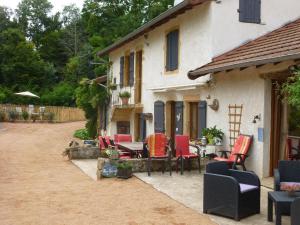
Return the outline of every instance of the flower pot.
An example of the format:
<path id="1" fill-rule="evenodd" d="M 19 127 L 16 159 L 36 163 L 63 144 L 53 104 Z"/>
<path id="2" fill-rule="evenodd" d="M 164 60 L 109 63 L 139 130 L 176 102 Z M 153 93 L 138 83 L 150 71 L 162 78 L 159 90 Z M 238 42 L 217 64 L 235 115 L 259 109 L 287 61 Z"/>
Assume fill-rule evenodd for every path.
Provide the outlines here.
<path id="1" fill-rule="evenodd" d="M 122 97 L 121 99 L 122 103 L 122 105 L 128 105 L 129 99 L 130 98 L 126 98 Z"/>
<path id="2" fill-rule="evenodd" d="M 125 169 L 118 169 L 117 173 L 117 177 L 123 179 L 127 179 L 131 177 L 132 177 L 132 168 L 127 168 Z"/>

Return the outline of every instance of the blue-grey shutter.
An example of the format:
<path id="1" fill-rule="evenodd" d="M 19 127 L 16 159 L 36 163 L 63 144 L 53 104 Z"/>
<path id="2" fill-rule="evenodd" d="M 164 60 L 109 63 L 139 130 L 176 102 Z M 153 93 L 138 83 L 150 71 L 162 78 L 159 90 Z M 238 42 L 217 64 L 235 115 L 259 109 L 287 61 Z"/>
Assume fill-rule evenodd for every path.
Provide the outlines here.
<path id="1" fill-rule="evenodd" d="M 166 70 L 169 71 L 171 70 L 171 34 L 170 32 L 167 36 L 167 47 L 166 62 Z"/>
<path id="2" fill-rule="evenodd" d="M 178 30 L 176 30 L 172 32 L 171 47 L 171 71 L 176 70 L 178 67 L 178 34 L 179 34 Z"/>
<path id="3" fill-rule="evenodd" d="M 131 54 L 130 52 L 129 63 L 129 85 L 132 86 L 133 86 L 134 82 L 134 52 L 132 52 Z"/>
<path id="4" fill-rule="evenodd" d="M 124 81 L 124 56 L 120 57 L 120 87 L 123 87 Z"/>
<path id="5" fill-rule="evenodd" d="M 173 71 L 177 69 L 178 67 L 178 52 L 179 36 L 179 32 L 178 30 L 174 30 L 167 35 L 167 45 L 166 64 L 166 70 L 169 71 Z"/>
<path id="6" fill-rule="evenodd" d="M 155 133 L 164 133 L 165 131 L 165 106 L 164 102 L 160 101 L 156 101 L 154 104 L 154 127 Z"/>
<path id="7" fill-rule="evenodd" d="M 255 23 L 261 23 L 261 0 L 239 0 L 239 20 L 240 22 Z"/>
<path id="8" fill-rule="evenodd" d="M 140 118 L 140 131 L 139 138 L 140 136 L 139 140 L 140 139 L 139 141 L 144 141 L 146 137 L 147 133 L 146 135 L 146 121 L 143 113 L 142 115 L 141 113 Z"/>
<path id="9" fill-rule="evenodd" d="M 201 138 L 202 136 L 202 130 L 207 127 L 207 102 L 205 101 L 200 101 L 198 104 L 198 122 L 199 120 L 198 129 L 199 129 L 198 132 L 198 138 Z"/>
<path id="10" fill-rule="evenodd" d="M 175 105 L 175 134 L 182 135 L 183 133 L 183 106 L 184 108 L 183 102 L 176 102 Z"/>

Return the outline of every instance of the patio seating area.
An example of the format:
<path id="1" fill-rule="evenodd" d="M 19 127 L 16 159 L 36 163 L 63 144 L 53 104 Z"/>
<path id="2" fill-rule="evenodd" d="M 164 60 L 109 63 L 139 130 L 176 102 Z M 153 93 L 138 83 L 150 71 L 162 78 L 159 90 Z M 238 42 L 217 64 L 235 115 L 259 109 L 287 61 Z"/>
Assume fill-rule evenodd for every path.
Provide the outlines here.
<path id="1" fill-rule="evenodd" d="M 169 140 L 162 132 L 148 136 L 144 142 L 132 142 L 131 135 L 115 135 L 113 140 L 109 136 L 99 137 L 100 152 L 110 149 L 118 153 L 118 157 L 109 163 L 115 162 L 120 163 L 125 162 L 131 164 L 130 169 L 136 177 L 149 184 L 159 191 L 165 194 L 200 213 L 208 214 L 216 223 L 224 225 L 239 224 L 290 224 L 292 220 L 295 225 L 299 218 L 295 211 L 299 202 L 295 201 L 300 195 L 300 161 L 293 160 L 279 161 L 279 166 L 275 173 L 274 179 L 270 178 L 262 180 L 252 171 L 246 171 L 245 163 L 252 140 L 252 136 L 246 135 L 240 135 L 234 144 L 229 158 L 215 157 L 206 156 L 202 145 L 191 145 L 188 136 L 176 134 L 173 152 Z M 98 178 L 102 171 L 102 165 L 109 161 L 100 158 L 97 160 L 78 161 L 74 159 L 73 163 L 94 180 L 96 173 Z M 224 151 L 219 151 L 225 156 Z M 181 172 L 178 171 L 179 163 Z M 164 173 L 167 168 L 169 173 Z M 190 150 L 195 147 L 195 151 Z M 177 173 L 172 173 L 175 169 Z"/>

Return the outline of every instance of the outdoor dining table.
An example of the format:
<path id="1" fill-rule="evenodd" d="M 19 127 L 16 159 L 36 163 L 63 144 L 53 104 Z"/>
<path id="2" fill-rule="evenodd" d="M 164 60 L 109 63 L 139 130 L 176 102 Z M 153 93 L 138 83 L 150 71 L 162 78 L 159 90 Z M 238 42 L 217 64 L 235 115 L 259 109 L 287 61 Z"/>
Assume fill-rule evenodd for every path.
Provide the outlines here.
<path id="1" fill-rule="evenodd" d="M 135 154 L 138 159 L 141 154 L 143 150 L 143 142 L 120 142 L 117 144 L 119 149 L 122 149 L 127 151 L 130 152 L 131 156 L 131 158 L 133 158 Z"/>

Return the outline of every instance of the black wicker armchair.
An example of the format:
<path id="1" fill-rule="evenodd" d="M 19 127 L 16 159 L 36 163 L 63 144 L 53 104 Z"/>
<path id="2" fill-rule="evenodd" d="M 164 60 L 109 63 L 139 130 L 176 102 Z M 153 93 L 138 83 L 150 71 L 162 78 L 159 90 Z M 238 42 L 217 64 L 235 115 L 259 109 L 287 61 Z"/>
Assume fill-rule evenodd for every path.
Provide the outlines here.
<path id="1" fill-rule="evenodd" d="M 300 161 L 286 161 L 282 160 L 284 161 L 279 161 L 278 169 L 275 169 L 274 172 L 274 190 L 276 191 L 280 191 L 281 189 L 280 190 L 281 183 L 290 183 L 288 182 L 295 183 L 300 183 Z"/>
<path id="2" fill-rule="evenodd" d="M 206 172 L 204 175 L 204 186 L 203 207 L 204 213 L 216 214 L 219 215 L 232 218 L 238 221 L 243 218 L 251 215 L 260 213 L 260 180 L 253 172 L 239 171 L 229 169 L 226 162 L 211 162 L 206 167 Z"/>
<path id="3" fill-rule="evenodd" d="M 300 198 L 296 198 L 292 204 L 291 207 L 291 225 L 299 225 L 300 223 L 300 216 L 299 212 L 300 206 Z"/>
<path id="4" fill-rule="evenodd" d="M 295 161 L 281 160 L 283 161 L 279 161 L 278 167 L 279 168 L 274 170 L 274 191 L 281 191 L 281 185 L 285 183 L 285 186 L 289 185 L 289 183 L 292 185 L 296 183 L 300 183 L 300 161 Z M 285 215 L 290 215 L 290 207 L 288 204 L 287 206 L 282 208 L 282 214 Z"/>

